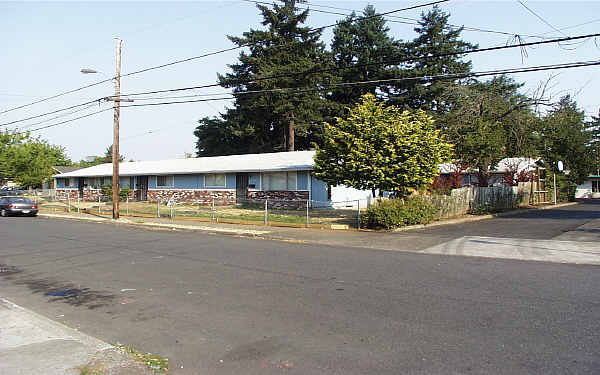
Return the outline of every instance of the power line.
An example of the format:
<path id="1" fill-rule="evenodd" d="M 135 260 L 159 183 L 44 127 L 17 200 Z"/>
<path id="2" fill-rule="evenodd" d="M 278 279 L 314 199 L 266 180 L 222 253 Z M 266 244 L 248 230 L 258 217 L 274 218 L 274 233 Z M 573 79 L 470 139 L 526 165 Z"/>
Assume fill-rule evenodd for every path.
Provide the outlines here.
<path id="1" fill-rule="evenodd" d="M 328 72 L 346 69 L 354 69 L 362 67 L 374 66 L 383 64 L 390 65 L 397 65 L 401 63 L 419 60 L 462 55 L 514 48 L 522 48 L 530 46 L 547 44 L 552 43 L 559 43 L 564 41 L 577 40 L 600 36 L 600 32 L 596 34 L 590 34 L 572 37 L 562 38 L 533 42 L 521 43 L 517 44 L 473 49 L 468 51 L 452 52 L 430 56 L 414 57 L 392 61 L 381 61 L 373 63 L 358 64 L 349 66 L 302 71 L 303 72 L 275 75 L 247 80 L 240 80 L 231 83 L 236 84 L 244 84 L 262 81 L 266 80 L 283 78 L 309 74 Z M 185 91 L 213 87 L 222 86 L 218 83 L 198 86 L 161 90 L 157 90 L 145 92 L 124 94 L 124 96 L 133 96 Z"/>
<path id="2" fill-rule="evenodd" d="M 110 108 L 106 108 L 102 110 L 81 116 L 68 120 L 53 124 L 29 130 L 29 132 L 32 132 L 41 130 L 57 126 L 75 121 L 80 119 L 89 117 L 109 110 L 113 110 L 115 108 L 111 107 Z"/>
<path id="3" fill-rule="evenodd" d="M 486 52 L 512 48 L 523 48 L 529 46 L 553 43 L 559 43 L 564 41 L 579 40 L 600 36 L 600 34 L 590 34 L 586 35 L 525 43 L 506 46 L 500 46 L 474 49 L 469 51 L 455 52 L 431 56 L 418 57 L 403 59 L 395 61 L 383 61 L 372 63 L 359 64 L 351 66 L 331 68 L 316 70 L 310 70 L 297 73 L 284 74 L 259 78 L 250 80 L 238 81 L 237 84 L 249 83 L 272 79 L 290 77 L 294 76 L 347 69 L 352 69 L 384 64 L 393 65 L 418 60 L 469 54 L 472 53 Z M 124 94 L 121 96 L 134 96 L 174 92 L 178 92 L 220 86 L 220 84 L 207 84 L 209 85 L 196 86 L 172 89 L 149 91 L 148 92 Z M 101 100 L 96 98 L 96 100 L 34 116 L 24 119 L 2 124 L 0 126 L 4 126 L 36 118 L 85 105 Z"/>
<path id="4" fill-rule="evenodd" d="M 24 130 L 33 126 L 52 121 L 61 118 L 73 115 L 73 114 L 81 112 L 89 109 L 94 106 L 96 104 L 92 104 L 85 107 L 63 114 L 47 119 L 37 122 L 29 124 L 17 129 Z"/>
<path id="5" fill-rule="evenodd" d="M 93 103 L 99 102 L 101 99 L 97 99 L 83 103 L 60 109 L 52 111 L 22 119 L 9 122 L 0 124 L 0 126 L 4 126 L 11 125 L 17 123 L 22 122 L 41 117 L 53 114 L 64 111 L 83 106 Z"/>
<path id="6" fill-rule="evenodd" d="M 446 24 L 452 28 L 457 29 L 462 28 L 467 31 L 499 34 L 509 36 L 514 36 L 518 34 L 502 31 L 501 31 L 471 27 L 462 25 Z M 418 19 L 407 17 L 393 15 L 389 15 L 385 19 L 387 22 L 411 25 L 420 25 Z M 305 1 L 302 3 L 314 7 L 325 8 L 339 10 L 354 12 L 359 12 L 354 9 L 314 4 Z M 304 8 L 296 7 L 299 9 L 305 9 L 316 12 L 327 14 L 346 16 L 351 16 L 351 14 L 328 11 L 307 7 L 309 8 Z M 548 39 L 546 37 L 535 35 L 531 35 L 519 34 L 525 37 L 544 39 Z M 242 0 L 246 2 L 260 4 L 269 4 L 271 3 L 254 0 Z M 389 19 L 390 18 L 405 20 L 406 21 L 401 21 Z"/>
<path id="7" fill-rule="evenodd" d="M 110 78 L 91 84 L 74 89 L 70 90 L 48 97 L 26 104 L 11 108 L 6 110 L 0 111 L 0 115 L 3 114 L 30 106 L 47 101 L 53 99 L 72 93 L 79 91 L 105 83 L 110 81 L 114 78 Z"/>
<path id="8" fill-rule="evenodd" d="M 371 84 L 395 81 L 424 80 L 433 80 L 467 78 L 503 74 L 510 74 L 571 68 L 600 65 L 600 59 L 593 61 L 587 61 L 564 64 L 560 64 L 541 66 L 537 66 L 525 68 L 518 68 L 497 70 L 467 73 L 449 74 L 415 77 L 410 77 L 394 79 L 374 80 L 370 81 L 350 82 L 335 84 L 329 86 L 347 86 L 365 84 Z M 195 100 L 191 100 L 176 102 L 154 103 L 129 105 L 122 105 L 121 108 L 150 106 L 191 103 L 224 100 L 231 100 L 233 97 L 227 98 L 216 98 Z M 95 115 L 113 109 L 112 107 L 72 119 L 30 130 L 30 132 L 37 131 L 57 126 Z M 322 91 L 330 88 L 310 88 L 311 91 Z M 263 90 L 265 92 L 274 90 Z M 282 91 L 282 89 L 274 89 Z M 300 91 L 300 90 L 293 88 L 295 90 Z M 235 95 L 241 95 L 241 93 Z"/>
<path id="9" fill-rule="evenodd" d="M 568 35 L 563 32 L 555 27 L 538 14 L 527 6 L 523 1 L 519 0 L 516 1 L 521 5 L 528 11 L 548 26 L 561 34 L 568 37 Z"/>
<path id="10" fill-rule="evenodd" d="M 340 87 L 362 85 L 368 85 L 393 82 L 416 81 L 422 80 L 427 81 L 450 79 L 456 79 L 473 78 L 494 75 L 523 73 L 582 67 L 600 65 L 600 60 L 595 60 L 591 61 L 585 61 L 570 63 L 537 66 L 522 68 L 514 68 L 475 72 L 465 73 L 444 74 L 425 76 L 399 78 L 340 83 L 327 85 L 319 88 L 282 88 L 263 90 L 259 90 L 236 93 L 229 97 L 193 100 L 165 102 L 142 104 L 124 105 L 120 108 L 135 107 L 156 106 L 165 105 L 195 103 L 200 102 L 224 100 L 230 100 L 242 95 L 268 93 L 289 91 L 295 93 L 314 91 L 327 91 L 334 87 Z"/>
<path id="11" fill-rule="evenodd" d="M 126 77 L 134 75 L 183 63 L 223 53 L 232 51 L 246 47 L 251 46 L 251 43 L 245 44 L 204 54 L 183 59 L 147 68 L 121 75 L 120 77 Z M 67 91 L 45 98 L 26 104 L 0 111 L 0 115 L 9 112 L 30 106 L 53 99 L 72 93 L 86 89 L 115 79 L 117 77 L 113 77 L 108 79 Z M 357 18 L 360 19 L 366 19 L 379 16 L 386 15 L 402 11 L 415 9 L 450 1 L 451 0 L 440 0 L 432 2 L 399 9 L 368 17 Z M 336 26 L 336 24 L 332 24 L 309 30 L 311 32 L 315 32 L 327 28 Z"/>

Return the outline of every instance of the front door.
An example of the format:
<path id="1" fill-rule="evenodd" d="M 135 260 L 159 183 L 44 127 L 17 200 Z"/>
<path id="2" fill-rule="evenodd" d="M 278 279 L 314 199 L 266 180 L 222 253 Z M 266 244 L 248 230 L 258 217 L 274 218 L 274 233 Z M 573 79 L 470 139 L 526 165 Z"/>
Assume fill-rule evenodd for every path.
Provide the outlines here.
<path id="1" fill-rule="evenodd" d="M 141 201 L 146 201 L 147 199 L 148 183 L 148 176 L 137 176 L 136 179 L 136 200 Z"/>
<path id="2" fill-rule="evenodd" d="M 236 202 L 239 204 L 246 202 L 248 198 L 248 184 L 249 178 L 248 173 L 236 173 Z"/>
<path id="3" fill-rule="evenodd" d="M 85 182 L 84 178 L 79 178 L 78 181 L 78 190 L 79 198 L 83 199 L 84 183 Z"/>

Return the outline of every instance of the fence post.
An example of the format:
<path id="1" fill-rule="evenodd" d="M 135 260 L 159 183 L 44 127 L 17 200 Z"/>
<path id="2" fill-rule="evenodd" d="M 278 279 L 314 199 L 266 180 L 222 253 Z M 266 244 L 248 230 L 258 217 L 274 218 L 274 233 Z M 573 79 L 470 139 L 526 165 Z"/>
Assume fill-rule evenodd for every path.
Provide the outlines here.
<path id="1" fill-rule="evenodd" d="M 174 207 L 175 201 L 173 197 L 170 200 L 170 219 L 173 220 L 174 216 Z"/>
<path id="2" fill-rule="evenodd" d="M 360 229 L 360 200 L 357 200 L 357 210 L 358 208 L 357 215 L 357 227 L 359 231 Z"/>
<path id="3" fill-rule="evenodd" d="M 157 197 L 157 217 L 160 218 L 160 198 Z"/>
<path id="4" fill-rule="evenodd" d="M 67 203 L 68 211 L 66 212 L 70 213 L 71 209 L 70 211 L 70 190 L 67 194 Z"/>
<path id="5" fill-rule="evenodd" d="M 101 194 L 99 194 L 98 197 L 98 214 L 101 215 Z"/>
<path id="6" fill-rule="evenodd" d="M 306 226 L 307 228 L 310 227 L 310 223 L 309 210 L 309 200 L 307 200 L 306 203 Z"/>
<path id="7" fill-rule="evenodd" d="M 264 216 L 264 224 L 267 225 L 268 225 L 268 199 L 265 199 L 265 203 Z"/>
<path id="8" fill-rule="evenodd" d="M 214 222 L 215 218 L 215 206 L 214 197 L 212 197 L 211 210 L 211 222 Z"/>
<path id="9" fill-rule="evenodd" d="M 80 198 L 78 193 L 77 200 L 77 212 L 80 213 Z"/>
<path id="10" fill-rule="evenodd" d="M 129 216 L 129 194 L 126 198 L 126 215 Z"/>

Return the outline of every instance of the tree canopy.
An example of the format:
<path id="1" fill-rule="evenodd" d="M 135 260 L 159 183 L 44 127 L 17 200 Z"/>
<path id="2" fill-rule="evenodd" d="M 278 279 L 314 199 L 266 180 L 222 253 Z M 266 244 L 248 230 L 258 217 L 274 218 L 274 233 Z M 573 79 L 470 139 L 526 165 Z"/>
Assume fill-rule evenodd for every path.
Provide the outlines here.
<path id="1" fill-rule="evenodd" d="M 331 185 L 341 184 L 359 189 L 377 190 L 384 191 L 394 191 L 401 197 L 408 195 L 412 189 L 420 189 L 432 183 L 435 177 L 439 174 L 438 165 L 451 159 L 452 146 L 444 141 L 439 130 L 435 129 L 433 119 L 423 111 L 402 111 L 396 107 L 377 101 L 373 94 L 365 94 L 358 105 L 352 108 L 346 118 L 338 118 L 335 125 L 325 124 L 325 134 L 322 147 L 317 145 L 314 172 L 316 177 Z"/>
<path id="2" fill-rule="evenodd" d="M 11 180 L 23 187 L 39 187 L 45 180 L 50 178 L 55 172 L 52 166 L 61 165 L 70 165 L 71 162 L 66 155 L 63 148 L 58 146 L 52 145 L 40 138 L 31 137 L 29 133 L 22 133 L 8 130 L 4 131 L 0 130 L 0 177 L 4 180 Z"/>
<path id="3" fill-rule="evenodd" d="M 328 103 L 319 92 L 320 87 L 330 82 L 334 78 L 326 73 L 301 74 L 306 71 L 323 69 L 331 66 L 331 61 L 326 53 L 324 44 L 319 41 L 321 33 L 302 26 L 308 17 L 309 11 L 298 11 L 295 0 L 285 0 L 282 5 L 274 4 L 272 8 L 258 4 L 266 30 L 250 30 L 241 37 L 229 36 L 230 41 L 239 46 L 244 46 L 249 50 L 240 53 L 238 63 L 228 65 L 233 72 L 218 76 L 220 86 L 233 89 L 235 103 L 218 118 L 203 118 L 196 130 L 198 156 L 223 155 L 241 152 L 256 152 L 289 151 L 308 148 L 315 139 L 315 133 L 327 112 Z M 266 79 L 275 75 L 278 79 Z"/>

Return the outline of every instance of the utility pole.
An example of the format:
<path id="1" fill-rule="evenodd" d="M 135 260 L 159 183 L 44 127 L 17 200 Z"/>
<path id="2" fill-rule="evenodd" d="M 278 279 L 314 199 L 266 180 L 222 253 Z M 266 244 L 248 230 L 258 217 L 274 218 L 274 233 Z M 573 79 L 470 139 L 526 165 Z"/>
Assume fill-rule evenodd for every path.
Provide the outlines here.
<path id="1" fill-rule="evenodd" d="M 120 86 L 121 64 L 121 58 L 122 40 L 117 38 L 116 65 L 115 87 L 114 110 L 113 140 L 112 151 L 112 161 L 113 167 L 112 188 L 113 212 L 112 216 L 115 220 L 119 218 L 119 155 L 119 133 L 120 111 Z"/>

